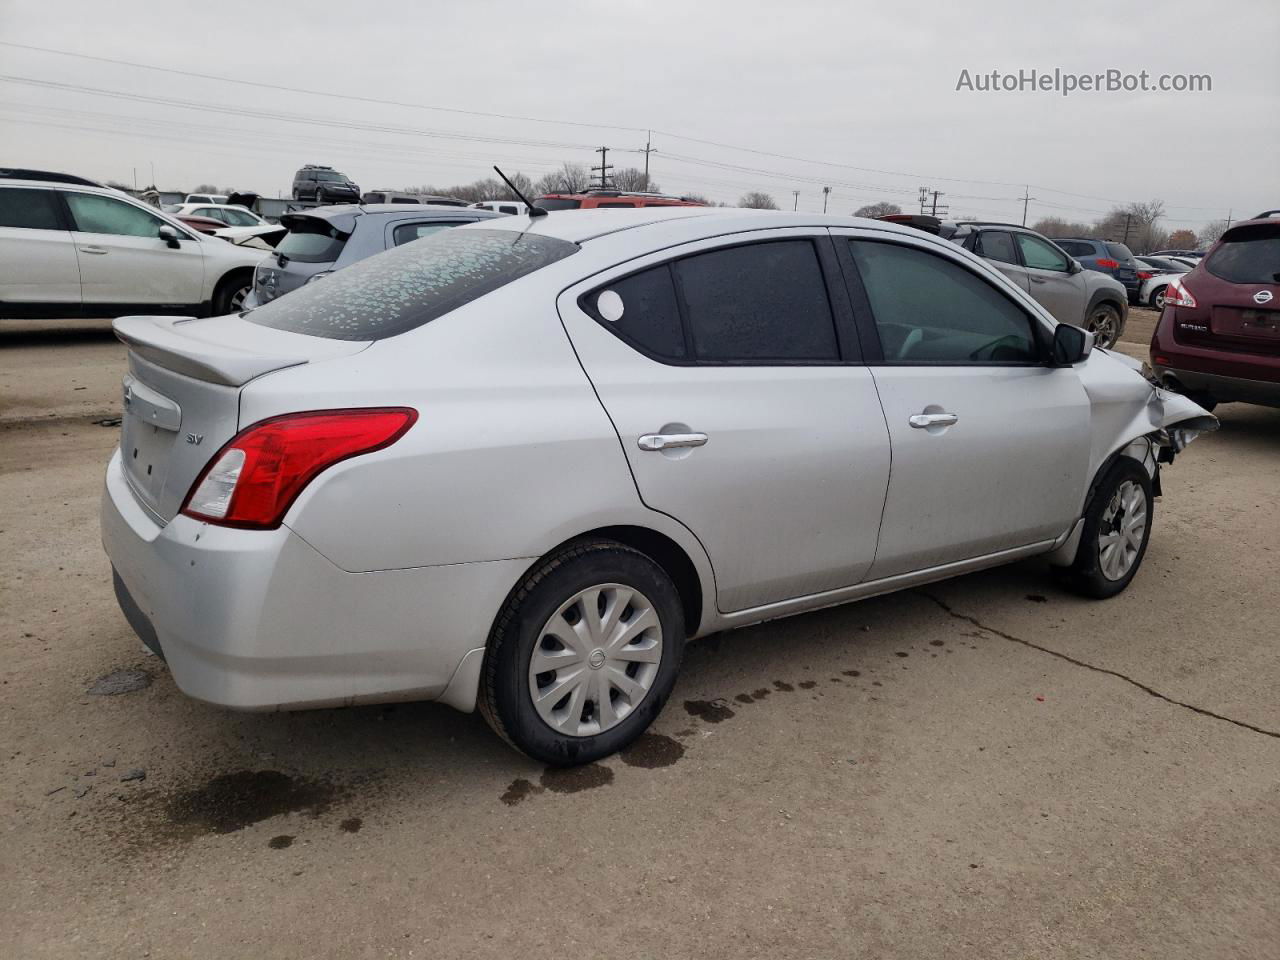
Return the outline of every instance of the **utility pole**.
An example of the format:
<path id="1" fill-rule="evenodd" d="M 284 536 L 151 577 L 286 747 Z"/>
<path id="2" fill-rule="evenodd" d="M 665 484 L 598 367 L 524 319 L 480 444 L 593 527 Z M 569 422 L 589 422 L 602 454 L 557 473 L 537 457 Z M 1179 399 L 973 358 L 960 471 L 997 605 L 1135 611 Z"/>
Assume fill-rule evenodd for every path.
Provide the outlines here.
<path id="1" fill-rule="evenodd" d="M 598 188 L 602 190 L 608 189 L 608 172 L 612 169 L 612 165 L 607 164 L 607 153 L 609 148 L 605 146 L 601 146 L 594 151 L 601 154 L 601 162 L 599 166 L 592 168 L 593 173 L 598 173 L 600 178 Z"/>
<path id="2" fill-rule="evenodd" d="M 1232 221 L 1232 217 L 1233 209 L 1229 209 L 1228 215 L 1226 219 L 1226 229 L 1229 229 Z"/>
<path id="3" fill-rule="evenodd" d="M 920 212 L 923 216 L 928 200 L 929 188 L 923 186 L 919 188 L 918 197 L 920 208 Z"/>
<path id="4" fill-rule="evenodd" d="M 828 185 L 822 188 L 823 196 L 823 213 L 825 214 L 827 211 L 828 199 L 831 189 Z"/>
<path id="5" fill-rule="evenodd" d="M 932 193 L 932 201 L 930 215 L 937 217 L 939 211 L 938 202 L 938 197 L 946 195 L 943 192 L 935 190 Z M 947 213 L 948 207 L 944 205 L 941 211 L 944 216 Z"/>
<path id="6" fill-rule="evenodd" d="M 650 155 L 653 150 L 651 146 L 651 138 L 652 132 L 650 129 L 647 133 L 646 145 L 643 151 L 645 156 L 644 167 L 644 185 L 645 191 L 649 191 L 650 161 Z"/>
<path id="7" fill-rule="evenodd" d="M 1132 216 L 1131 214 L 1126 214 L 1123 241 L 1127 246 L 1130 232 L 1130 227 Z"/>
<path id="8" fill-rule="evenodd" d="M 798 211 L 798 199 L 800 192 L 799 190 L 792 190 L 794 200 L 793 207 L 793 211 Z"/>
<path id="9" fill-rule="evenodd" d="M 1022 226 L 1026 227 L 1027 220 L 1028 204 L 1030 199 L 1036 199 L 1029 196 L 1029 185 L 1024 188 L 1024 207 L 1022 221 Z"/>
<path id="10" fill-rule="evenodd" d="M 132 168 L 133 172 L 133 182 L 134 190 L 137 191 L 137 177 L 136 166 Z"/>

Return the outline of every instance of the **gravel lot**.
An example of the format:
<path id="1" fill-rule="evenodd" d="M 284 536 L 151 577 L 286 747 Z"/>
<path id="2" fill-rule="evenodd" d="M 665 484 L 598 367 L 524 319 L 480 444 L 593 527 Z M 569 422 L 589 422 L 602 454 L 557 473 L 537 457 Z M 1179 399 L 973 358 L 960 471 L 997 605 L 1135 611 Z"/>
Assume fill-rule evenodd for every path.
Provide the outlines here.
<path id="1" fill-rule="evenodd" d="M 186 700 L 117 612 L 96 526 L 100 476 L 118 433 L 93 421 L 116 415 L 123 351 L 101 324 L 0 322 L 0 668 L 3 756 L 0 772 L 0 934 L 12 957 L 673 957 L 1275 958 L 1280 934 L 1280 655 L 1277 649 L 1280 410 L 1221 406 L 1222 431 L 1196 442 L 1166 475 L 1145 567 L 1126 594 L 1104 603 L 1061 592 L 1036 561 L 904 593 L 726 634 L 691 645 L 676 695 L 652 732 L 631 753 L 571 772 L 548 772 L 512 753 L 476 717 L 425 704 L 258 716 L 228 713 Z M 1133 312 L 1128 347 L 1141 356 L 1153 314 Z"/>

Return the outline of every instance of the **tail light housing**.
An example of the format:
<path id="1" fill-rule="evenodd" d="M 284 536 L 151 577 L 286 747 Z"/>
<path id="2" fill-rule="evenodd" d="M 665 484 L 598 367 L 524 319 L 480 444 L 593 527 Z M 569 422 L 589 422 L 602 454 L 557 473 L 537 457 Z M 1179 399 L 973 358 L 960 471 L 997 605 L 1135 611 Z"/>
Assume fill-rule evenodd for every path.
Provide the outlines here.
<path id="1" fill-rule="evenodd" d="M 405 434 L 418 417 L 412 408 L 360 408 L 302 412 L 263 420 L 243 430 L 219 450 L 194 483 L 181 511 L 185 515 L 217 525 L 250 529 L 277 528 L 294 500 L 316 476 L 338 462 L 388 447 Z"/>
<path id="2" fill-rule="evenodd" d="M 1154 273 L 1147 271 L 1138 271 L 1137 274 L 1138 279 L 1145 281 L 1155 275 Z"/>
<path id="3" fill-rule="evenodd" d="M 1110 269 L 1114 269 L 1119 267 L 1120 263 L 1116 260 L 1108 258 L 1099 258 L 1096 262 L 1099 267 Z"/>
<path id="4" fill-rule="evenodd" d="M 1183 280 L 1178 278 L 1170 279 L 1165 294 L 1165 306 L 1174 306 L 1190 308 L 1195 308 L 1199 305 L 1191 292 L 1187 289 Z"/>

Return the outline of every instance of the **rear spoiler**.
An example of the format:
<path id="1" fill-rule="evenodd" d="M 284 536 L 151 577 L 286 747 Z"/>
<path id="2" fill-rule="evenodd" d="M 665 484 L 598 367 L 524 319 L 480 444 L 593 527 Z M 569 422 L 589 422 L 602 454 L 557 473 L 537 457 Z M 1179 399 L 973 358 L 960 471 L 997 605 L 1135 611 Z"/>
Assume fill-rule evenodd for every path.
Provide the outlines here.
<path id="1" fill-rule="evenodd" d="M 117 338 L 143 359 L 160 366 L 199 380 L 231 386 L 239 386 L 260 375 L 283 368 L 308 363 L 307 357 L 276 355 L 256 350 L 243 350 L 200 336 L 195 317 L 128 316 L 113 320 L 113 330 Z"/>

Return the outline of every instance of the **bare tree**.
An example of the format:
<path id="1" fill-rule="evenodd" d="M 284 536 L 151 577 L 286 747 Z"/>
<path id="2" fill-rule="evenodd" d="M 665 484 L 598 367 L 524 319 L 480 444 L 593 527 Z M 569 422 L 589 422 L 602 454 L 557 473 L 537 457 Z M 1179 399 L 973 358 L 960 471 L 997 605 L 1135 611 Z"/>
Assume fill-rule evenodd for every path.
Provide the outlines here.
<path id="1" fill-rule="evenodd" d="M 552 193 L 581 193 L 590 187 L 591 177 L 589 170 L 582 164 L 565 162 L 558 171 L 545 175 L 534 184 L 534 192 L 538 195 Z"/>
<path id="2" fill-rule="evenodd" d="M 687 193 L 682 195 L 682 199 L 693 203 L 697 203 L 709 206 L 715 205 L 706 196 L 695 193 Z"/>
<path id="3" fill-rule="evenodd" d="M 887 202 L 879 202 L 871 204 L 865 205 L 857 209 L 852 215 L 856 217 L 875 218 L 902 213 L 901 209 L 898 205 Z"/>
<path id="4" fill-rule="evenodd" d="M 632 167 L 614 170 L 611 176 L 612 182 L 615 188 L 622 191 L 639 192 L 659 192 L 660 188 L 657 183 L 645 174 L 642 170 Z"/>
<path id="5" fill-rule="evenodd" d="M 777 205 L 771 196 L 765 193 L 758 191 L 752 191 L 743 195 L 738 202 L 738 206 L 744 208 L 762 209 L 775 210 L 779 209 Z"/>
<path id="6" fill-rule="evenodd" d="M 1217 220 L 1209 223 L 1204 226 L 1199 233 L 1199 249 L 1206 249 L 1214 243 L 1218 241 L 1228 228 L 1228 222 L 1225 220 Z"/>
<path id="7" fill-rule="evenodd" d="M 192 193 L 215 194 L 219 192 L 217 186 L 211 183 L 202 183 L 195 186 L 190 192 Z"/>
<path id="8" fill-rule="evenodd" d="M 1165 243 L 1160 246 L 1166 246 L 1173 249 L 1196 249 L 1198 241 L 1195 232 L 1189 229 L 1183 228 L 1174 231 L 1168 235 Z"/>
<path id="9" fill-rule="evenodd" d="M 1048 217 L 1040 220 L 1033 224 L 1032 229 L 1037 232 L 1051 238 L 1074 237 L 1087 237 L 1093 235 L 1093 228 L 1081 222 L 1072 222 L 1056 217 Z"/>

